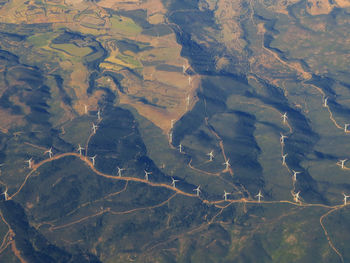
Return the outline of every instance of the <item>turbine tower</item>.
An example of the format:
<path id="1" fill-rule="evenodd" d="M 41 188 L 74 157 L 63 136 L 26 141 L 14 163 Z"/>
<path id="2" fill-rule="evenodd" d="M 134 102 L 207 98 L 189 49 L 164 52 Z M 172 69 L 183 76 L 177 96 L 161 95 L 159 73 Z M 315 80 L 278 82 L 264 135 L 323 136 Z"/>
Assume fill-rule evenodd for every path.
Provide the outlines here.
<path id="1" fill-rule="evenodd" d="M 300 202 L 299 198 L 300 199 L 299 193 L 300 195 L 300 191 L 296 193 L 292 193 L 293 197 L 295 202 Z"/>
<path id="2" fill-rule="evenodd" d="M 288 154 L 284 154 L 283 156 L 282 154 L 282 165 L 286 165 L 286 158 Z"/>
<path id="3" fill-rule="evenodd" d="M 199 196 L 200 192 L 201 192 L 200 187 L 199 185 L 198 187 L 192 190 L 196 192 L 196 196 Z"/>
<path id="4" fill-rule="evenodd" d="M 255 196 L 258 197 L 258 202 L 260 203 L 261 202 L 261 198 L 264 196 L 261 194 L 261 190 L 259 190 L 259 193 Z"/>
<path id="5" fill-rule="evenodd" d="M 328 97 L 325 97 L 323 105 L 324 107 L 328 107 Z"/>
<path id="6" fill-rule="evenodd" d="M 213 161 L 214 156 L 213 151 L 212 149 L 209 153 L 206 154 L 209 156 L 209 161 Z"/>
<path id="7" fill-rule="evenodd" d="M 280 141 L 280 142 L 283 147 L 285 139 L 285 138 L 289 138 L 281 133 L 280 136 L 281 134 Z"/>
<path id="8" fill-rule="evenodd" d="M 122 175 L 122 171 L 126 169 L 118 167 L 117 167 L 118 171 L 118 176 L 121 177 Z"/>
<path id="9" fill-rule="evenodd" d="M 286 111 L 281 117 L 282 117 L 284 125 L 286 122 L 287 117 L 288 119 Z"/>
<path id="10" fill-rule="evenodd" d="M 8 196 L 7 189 L 2 193 L 4 196 L 6 202 L 8 200 Z"/>
<path id="11" fill-rule="evenodd" d="M 92 157 L 90 157 L 92 161 L 92 165 L 95 166 L 95 159 L 97 155 L 96 155 Z"/>
<path id="12" fill-rule="evenodd" d="M 182 67 L 183 71 L 183 74 L 185 74 L 187 69 L 184 63 Z"/>
<path id="13" fill-rule="evenodd" d="M 169 134 L 169 142 L 172 143 L 173 135 L 172 130 Z"/>
<path id="14" fill-rule="evenodd" d="M 172 177 L 171 176 L 172 182 L 172 184 L 171 182 L 172 187 L 176 188 L 176 182 L 179 182 L 179 180 L 177 180 Z"/>
<path id="15" fill-rule="evenodd" d="M 341 168 L 344 169 L 345 167 L 345 162 L 348 160 L 346 159 L 342 159 L 344 160 L 339 160 Z"/>
<path id="16" fill-rule="evenodd" d="M 225 170 L 228 170 L 231 165 L 230 166 L 229 159 L 227 159 L 225 163 L 222 164 L 225 165 Z"/>
<path id="17" fill-rule="evenodd" d="M 231 194 L 229 193 L 224 190 L 224 195 L 223 196 L 225 201 L 227 201 L 227 196 Z"/>
<path id="18" fill-rule="evenodd" d="M 77 150 L 78 152 L 79 150 L 79 154 L 82 155 L 82 150 L 84 150 L 84 147 L 83 149 L 79 143 Z"/>
<path id="19" fill-rule="evenodd" d="M 98 121 L 101 121 L 101 112 L 99 108 L 97 112 L 97 117 Z"/>
<path id="20" fill-rule="evenodd" d="M 48 154 L 50 159 L 51 159 L 53 155 L 52 150 L 52 146 L 50 149 L 45 151 L 44 154 Z"/>
<path id="21" fill-rule="evenodd" d="M 349 195 L 345 195 L 343 192 L 344 198 L 344 206 L 348 205 L 347 204 L 347 198 L 349 198 L 350 196 Z"/>
<path id="22" fill-rule="evenodd" d="M 187 108 L 190 104 L 190 96 L 189 94 L 186 98 L 186 102 Z"/>
<path id="23" fill-rule="evenodd" d="M 93 123 L 92 122 L 92 126 L 93 134 L 96 134 L 96 130 L 98 129 L 98 126 Z"/>
<path id="24" fill-rule="evenodd" d="M 145 180 L 148 181 L 149 179 L 148 175 L 152 174 L 152 172 L 148 172 L 145 170 L 144 169 L 145 175 Z"/>
<path id="25" fill-rule="evenodd" d="M 293 174 L 293 181 L 295 182 L 297 179 L 297 174 L 300 174 L 302 172 L 299 172 L 292 170 Z"/>
<path id="26" fill-rule="evenodd" d="M 31 169 L 33 164 L 33 161 L 31 157 L 30 159 L 26 161 L 28 164 L 28 168 Z"/>

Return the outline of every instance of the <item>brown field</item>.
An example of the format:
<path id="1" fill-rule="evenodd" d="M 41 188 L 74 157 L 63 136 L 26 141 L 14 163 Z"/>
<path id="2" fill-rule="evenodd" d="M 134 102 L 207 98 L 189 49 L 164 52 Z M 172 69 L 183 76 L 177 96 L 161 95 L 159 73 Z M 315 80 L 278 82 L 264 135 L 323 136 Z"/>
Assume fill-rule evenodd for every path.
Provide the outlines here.
<path id="1" fill-rule="evenodd" d="M 330 4 L 328 0 L 308 0 L 308 6 L 307 11 L 312 15 L 317 15 L 328 14 L 332 11 L 334 6 Z"/>
<path id="2" fill-rule="evenodd" d="M 147 11 L 147 18 L 151 24 L 163 23 L 166 10 L 160 0 L 138 1 L 119 1 L 103 0 L 95 4 L 79 0 L 59 1 L 51 2 L 45 5 L 41 3 L 32 1 L 30 5 L 21 0 L 14 0 L 7 3 L 0 11 L 0 21 L 10 23 L 41 23 L 52 22 L 54 27 L 61 28 L 65 27 L 92 35 L 105 34 L 98 39 L 110 53 L 104 62 L 100 65 L 102 69 L 106 69 L 121 74 L 125 77 L 122 83 L 126 91 L 120 98 L 121 103 L 132 105 L 143 115 L 165 131 L 170 129 L 170 119 L 179 119 L 186 110 L 185 98 L 191 96 L 191 106 L 194 101 L 193 97 L 194 91 L 198 86 L 199 78 L 189 86 L 188 77 L 179 72 L 173 72 L 157 71 L 154 66 L 143 67 L 142 61 L 161 63 L 177 66 L 188 65 L 188 61 L 180 56 L 181 46 L 176 42 L 176 38 L 174 33 L 159 37 L 140 34 L 140 27 L 127 17 L 109 16 L 104 8 L 131 10 L 138 9 L 143 9 Z M 87 82 L 89 73 L 79 57 L 73 57 L 61 50 L 53 50 L 48 43 L 40 39 L 35 43 L 42 51 L 59 53 L 60 59 L 59 66 L 70 74 L 70 78 L 63 81 L 66 91 L 73 100 L 73 108 L 76 113 L 84 114 L 84 104 L 89 105 L 90 110 L 95 108 L 101 95 L 99 92 L 90 97 L 86 94 L 88 86 Z M 108 42 L 126 38 L 132 41 L 137 41 L 147 44 L 154 48 L 135 54 L 129 51 L 121 53 L 116 45 L 113 49 Z M 129 96 L 143 97 L 165 108 L 161 108 L 145 105 Z M 141 79 L 124 69 L 133 69 L 142 74 Z M 66 116 L 71 116 L 70 109 L 63 107 Z M 116 93 L 116 87 L 111 86 Z M 80 15 L 82 11 L 86 12 Z M 70 12 L 66 13 L 69 8 Z"/>
<path id="3" fill-rule="evenodd" d="M 3 133 L 7 133 L 9 129 L 19 126 L 23 126 L 25 123 L 23 116 L 18 115 L 14 115 L 12 114 L 8 111 L 4 109 L 0 109 L 0 123 L 1 123 L 0 127 L 0 131 Z"/>

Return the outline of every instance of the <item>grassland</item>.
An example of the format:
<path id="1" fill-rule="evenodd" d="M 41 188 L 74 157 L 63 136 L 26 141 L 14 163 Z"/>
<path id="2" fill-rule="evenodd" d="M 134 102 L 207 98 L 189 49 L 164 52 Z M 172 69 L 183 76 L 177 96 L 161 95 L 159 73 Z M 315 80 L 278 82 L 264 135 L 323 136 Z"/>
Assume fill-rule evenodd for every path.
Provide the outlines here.
<path id="1" fill-rule="evenodd" d="M 138 25 L 130 18 L 122 16 L 113 15 L 110 19 L 110 23 L 111 25 L 110 29 L 115 33 L 117 34 L 121 34 L 127 36 L 133 36 L 139 34 L 142 30 L 142 28 Z"/>
<path id="2" fill-rule="evenodd" d="M 88 47 L 79 47 L 73 44 L 51 44 L 50 47 L 57 50 L 62 51 L 71 56 L 83 57 L 86 56 L 92 52 L 92 50 Z"/>

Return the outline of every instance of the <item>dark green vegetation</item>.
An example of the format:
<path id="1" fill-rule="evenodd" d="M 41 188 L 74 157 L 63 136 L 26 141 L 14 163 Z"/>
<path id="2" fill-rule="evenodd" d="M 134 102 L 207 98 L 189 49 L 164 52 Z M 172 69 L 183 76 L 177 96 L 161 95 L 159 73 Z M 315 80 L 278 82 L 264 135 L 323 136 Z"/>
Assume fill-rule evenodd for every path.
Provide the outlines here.
<path id="1" fill-rule="evenodd" d="M 349 9 L 335 8 L 327 14 L 313 16 L 307 12 L 308 4 L 305 0 L 290 2 L 285 10 L 278 10 L 280 1 L 253 1 L 228 8 L 226 13 L 219 13 L 224 1 L 216 1 L 215 9 L 209 2 L 168 0 L 163 2 L 166 9 L 166 23 L 154 25 L 147 22 L 147 12 L 142 10 L 117 12 L 106 9 L 111 18 L 111 31 L 116 30 L 115 39 L 105 41 L 104 22 L 90 18 L 80 25 L 93 31 L 80 32 L 57 26 L 53 23 L 23 24 L 0 23 L 0 134 L 1 192 L 7 191 L 11 200 L 4 201 L 5 195 L 1 195 L 0 208 L 2 217 L 0 224 L 0 262 L 151 262 L 349 262 L 349 208 L 343 205 L 343 193 L 350 194 L 349 168 L 341 169 L 337 161 L 349 158 L 348 133 L 344 132 L 344 124 L 349 122 L 349 63 L 347 42 L 349 38 Z M 122 38 L 119 34 L 141 34 L 155 37 L 175 34 L 182 47 L 182 56 L 188 59 L 190 66 L 186 71 L 186 75 L 200 76 L 202 82 L 196 92 L 196 103 L 172 128 L 172 143 L 164 132 L 130 106 L 119 103 L 119 95 L 128 93 L 121 83 L 126 78 L 113 67 L 102 69 L 101 64 L 123 65 L 130 74 L 141 79 L 141 66 L 154 64 L 156 72 L 182 72 L 182 68 L 159 61 L 136 60 L 138 53 L 154 49 L 142 40 Z M 225 27 L 226 14 L 239 7 L 240 15 L 236 22 L 241 31 L 229 41 L 224 39 L 230 28 Z M 71 74 L 75 67 L 87 68 L 87 90 L 78 84 L 85 75 Z M 131 95 L 144 104 L 160 107 L 143 97 Z M 35 167 L 32 173 L 25 161 L 33 157 Z M 75 16 L 75 21 L 94 12 L 87 10 Z M 79 112 L 84 102 L 90 106 L 87 115 Z M 225 171 L 223 163 L 229 159 L 233 171 Z M 50 160 L 45 151 L 51 147 L 55 158 Z M 261 190 L 264 202 L 258 203 L 256 195 Z M 213 150 L 215 158 L 209 163 L 207 153 Z M 299 192 L 301 202 L 294 201 L 292 194 Z M 229 46 L 227 42 L 235 42 L 239 38 L 241 46 Z M 223 191 L 230 193 L 228 202 L 223 201 Z M 196 198 L 194 189 L 200 185 L 201 195 Z M 91 129 L 92 122 L 99 126 L 95 135 Z M 83 146 L 82 156 L 77 155 L 77 145 Z M 151 172 L 148 183 L 144 180 L 145 171 Z M 280 141 L 281 134 L 288 136 L 282 146 Z M 172 177 L 178 180 L 175 188 L 171 188 Z M 285 113 L 289 116 L 285 124 L 280 116 Z M 287 154 L 286 165 L 282 165 L 282 154 Z M 293 182 L 293 170 L 301 172 Z M 97 109 L 101 110 L 102 119 L 97 121 Z M 117 167 L 124 169 L 120 179 Z M 96 155 L 94 169 L 90 160 Z M 106 48 L 117 46 L 118 51 Z"/>

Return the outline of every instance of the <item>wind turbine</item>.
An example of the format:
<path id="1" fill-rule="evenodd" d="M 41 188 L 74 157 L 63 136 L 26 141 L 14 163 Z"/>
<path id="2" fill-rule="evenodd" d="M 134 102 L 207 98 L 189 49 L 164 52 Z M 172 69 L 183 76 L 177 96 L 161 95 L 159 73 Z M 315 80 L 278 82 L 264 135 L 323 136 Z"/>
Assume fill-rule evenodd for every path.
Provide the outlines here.
<path id="1" fill-rule="evenodd" d="M 148 175 L 152 174 L 152 172 L 148 172 L 145 170 L 144 169 L 145 174 L 145 178 L 147 182 L 149 180 Z"/>
<path id="2" fill-rule="evenodd" d="M 292 169 L 293 175 L 293 181 L 294 181 L 298 180 L 295 178 L 297 178 L 297 174 L 300 174 L 302 172 L 297 172 L 293 170 Z"/>
<path id="3" fill-rule="evenodd" d="M 225 165 L 226 169 L 225 167 L 225 170 L 228 170 L 231 165 L 230 166 L 229 159 L 227 159 L 225 163 L 222 164 Z"/>
<path id="4" fill-rule="evenodd" d="M 92 161 L 92 165 L 95 166 L 95 159 L 97 155 L 96 155 L 92 157 L 90 157 Z"/>
<path id="5" fill-rule="evenodd" d="M 288 154 L 284 154 L 283 156 L 282 154 L 282 165 L 286 165 L 286 158 Z"/>
<path id="6" fill-rule="evenodd" d="M 187 106 L 191 105 L 190 104 L 190 95 L 188 95 L 186 99 Z"/>
<path id="7" fill-rule="evenodd" d="M 93 123 L 92 124 L 92 129 L 94 134 L 96 134 L 96 130 L 98 129 L 98 126 Z"/>
<path id="8" fill-rule="evenodd" d="M 101 119 L 101 113 L 100 109 L 98 109 L 97 114 L 98 121 L 102 120 Z"/>
<path id="9" fill-rule="evenodd" d="M 28 166 L 31 170 L 32 166 L 33 161 L 31 157 L 30 159 L 25 161 L 28 163 Z"/>
<path id="10" fill-rule="evenodd" d="M 209 153 L 206 154 L 209 156 L 209 161 L 213 161 L 214 156 L 213 151 L 212 149 Z"/>
<path id="11" fill-rule="evenodd" d="M 349 195 L 345 195 L 343 192 L 344 198 L 344 205 L 347 205 L 347 198 L 349 198 L 350 196 Z"/>
<path id="12" fill-rule="evenodd" d="M 328 107 L 328 97 L 325 97 L 323 106 L 326 107 Z"/>
<path id="13" fill-rule="evenodd" d="M 299 198 L 300 199 L 299 193 L 300 195 L 300 191 L 296 193 L 292 193 L 293 197 L 295 202 L 300 202 Z"/>
<path id="14" fill-rule="evenodd" d="M 346 159 L 342 159 L 344 160 L 339 160 L 342 170 L 343 169 L 345 168 L 345 162 L 348 160 Z"/>
<path id="15" fill-rule="evenodd" d="M 199 196 L 200 192 L 201 192 L 200 187 L 199 185 L 196 189 L 194 189 L 192 190 L 196 192 L 196 196 Z"/>
<path id="16" fill-rule="evenodd" d="M 2 194 L 3 194 L 6 202 L 8 199 L 7 188 Z"/>
<path id="17" fill-rule="evenodd" d="M 79 154 L 82 155 L 82 150 L 84 150 L 84 148 L 82 148 L 80 144 L 78 144 L 78 148 L 77 151 L 79 151 Z"/>
<path id="18" fill-rule="evenodd" d="M 179 152 L 182 153 L 182 147 L 183 149 L 182 144 L 179 144 L 178 148 L 179 146 Z"/>
<path id="19" fill-rule="evenodd" d="M 280 136 L 281 134 L 280 141 L 281 145 L 284 145 L 284 142 L 285 138 L 289 138 L 281 133 Z"/>
<path id="20" fill-rule="evenodd" d="M 50 149 L 44 152 L 44 154 L 49 154 L 49 158 L 51 159 L 53 155 L 52 150 L 52 146 Z"/>
<path id="21" fill-rule="evenodd" d="M 179 182 L 179 180 L 173 179 L 175 178 L 171 177 L 172 181 L 171 185 L 175 188 L 176 188 L 176 182 Z"/>
<path id="22" fill-rule="evenodd" d="M 229 193 L 224 190 L 224 195 L 223 196 L 225 201 L 227 201 L 227 195 L 230 195 L 230 193 Z"/>
<path id="23" fill-rule="evenodd" d="M 260 204 L 261 198 L 264 196 L 261 194 L 261 190 L 259 190 L 259 193 L 255 196 L 258 197 L 258 201 Z"/>
<path id="24" fill-rule="evenodd" d="M 344 132 L 347 133 L 348 131 L 348 127 L 350 124 L 345 124 L 344 127 Z"/>
<path id="25" fill-rule="evenodd" d="M 184 74 L 186 73 L 186 69 L 187 69 L 184 63 L 182 67 L 183 71 L 183 75 Z"/>
<path id="26" fill-rule="evenodd" d="M 281 117 L 283 118 L 283 123 L 287 123 L 286 122 L 287 117 L 288 119 L 286 111 Z"/>
<path id="27" fill-rule="evenodd" d="M 170 143 L 172 143 L 173 135 L 173 133 L 171 131 L 169 134 L 169 139 Z"/>
<path id="28" fill-rule="evenodd" d="M 117 167 L 118 171 L 118 176 L 121 177 L 122 175 L 122 171 L 126 169 L 118 167 Z"/>

